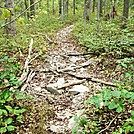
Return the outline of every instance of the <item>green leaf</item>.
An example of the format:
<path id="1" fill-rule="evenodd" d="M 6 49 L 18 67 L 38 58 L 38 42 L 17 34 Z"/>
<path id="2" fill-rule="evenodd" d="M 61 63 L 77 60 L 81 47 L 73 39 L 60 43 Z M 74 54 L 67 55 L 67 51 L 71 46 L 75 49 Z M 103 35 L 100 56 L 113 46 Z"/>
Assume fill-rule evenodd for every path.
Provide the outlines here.
<path id="1" fill-rule="evenodd" d="M 102 96 L 103 95 L 99 94 L 97 95 L 96 95 L 90 98 L 89 103 L 94 104 L 95 104 L 95 105 L 98 109 L 100 107 L 100 103 L 103 101 Z"/>
<path id="2" fill-rule="evenodd" d="M 112 96 L 111 94 L 111 90 L 109 89 L 105 89 L 103 93 L 104 93 L 104 100 L 110 100 Z"/>
<path id="3" fill-rule="evenodd" d="M 113 101 L 108 107 L 109 109 L 113 109 L 117 107 L 117 106 Z"/>
<path id="4" fill-rule="evenodd" d="M 0 109 L 0 116 L 3 114 L 5 114 L 7 117 L 8 113 L 5 109 L 4 111 L 4 109 Z"/>
<path id="5" fill-rule="evenodd" d="M 11 125 L 10 125 L 8 126 L 7 127 L 8 131 L 12 131 L 16 129 L 16 127 Z"/>
<path id="6" fill-rule="evenodd" d="M 13 108 L 10 106 L 5 106 L 6 108 L 9 112 L 13 112 Z"/>
<path id="7" fill-rule="evenodd" d="M 16 115 L 18 115 L 23 113 L 27 110 L 23 108 L 23 109 L 16 110 L 15 108 L 14 113 Z"/>
<path id="8" fill-rule="evenodd" d="M 16 120 L 21 123 L 23 123 L 22 116 L 20 115 L 18 116 L 17 116 Z"/>
<path id="9" fill-rule="evenodd" d="M 87 121 L 85 117 L 82 117 L 80 120 L 80 121 L 82 124 L 83 125 L 87 123 Z"/>
<path id="10" fill-rule="evenodd" d="M 24 94 L 19 92 L 18 94 L 17 92 L 16 98 L 19 99 L 24 99 Z"/>
<path id="11" fill-rule="evenodd" d="M 10 124 L 14 121 L 13 120 L 12 118 L 9 118 L 5 119 L 5 121 L 6 124 Z"/>
<path id="12" fill-rule="evenodd" d="M 126 64 L 122 62 L 121 63 L 122 67 L 127 68 L 127 64 Z"/>
<path id="13" fill-rule="evenodd" d="M 133 94 L 132 92 L 131 97 L 131 98 L 129 99 L 134 100 L 134 92 Z"/>
<path id="14" fill-rule="evenodd" d="M 129 92 L 126 90 L 122 90 L 121 92 L 121 96 L 124 97 L 126 97 L 126 94 Z"/>
<path id="15" fill-rule="evenodd" d="M 8 113 L 7 110 L 2 109 L 4 110 L 2 110 L 3 114 L 5 114 L 7 117 Z"/>
<path id="16" fill-rule="evenodd" d="M 112 95 L 115 97 L 120 98 L 121 93 L 122 92 L 118 91 L 114 90 L 116 91 L 112 91 Z"/>
<path id="17" fill-rule="evenodd" d="M 117 110 L 116 108 L 116 112 L 120 113 L 121 111 L 122 113 L 123 108 L 121 106 L 118 106 Z"/>
<path id="18" fill-rule="evenodd" d="M 7 131 L 6 127 L 1 127 L 0 129 L 0 133 L 5 133 Z"/>
<path id="19" fill-rule="evenodd" d="M 134 116 L 134 110 L 133 110 L 130 112 L 132 116 L 133 114 Z"/>
<path id="20" fill-rule="evenodd" d="M 11 97 L 9 97 L 9 99 L 8 97 L 6 101 L 11 102 L 9 101 L 15 100 Z"/>
<path id="21" fill-rule="evenodd" d="M 106 101 L 104 102 L 104 106 L 109 106 L 111 103 L 112 102 Z"/>
<path id="22" fill-rule="evenodd" d="M 74 121 L 78 121 L 79 117 L 77 116 L 72 117 L 74 118 Z"/>

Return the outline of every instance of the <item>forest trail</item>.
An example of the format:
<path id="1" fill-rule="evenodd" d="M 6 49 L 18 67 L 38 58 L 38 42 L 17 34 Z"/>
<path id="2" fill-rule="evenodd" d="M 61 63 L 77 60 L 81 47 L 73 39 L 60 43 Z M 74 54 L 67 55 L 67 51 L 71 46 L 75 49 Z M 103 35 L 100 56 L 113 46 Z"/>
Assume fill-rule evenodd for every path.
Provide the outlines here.
<path id="1" fill-rule="evenodd" d="M 31 94 L 40 101 L 44 100 L 48 100 L 47 101 L 51 107 L 53 107 L 55 114 L 56 115 L 52 118 L 48 119 L 48 126 L 43 129 L 50 131 L 50 134 L 71 134 L 71 130 L 74 126 L 75 125 L 75 121 L 73 120 L 73 116 L 82 114 L 84 105 L 83 104 L 88 97 L 95 91 L 93 90 L 101 90 L 105 84 L 109 85 L 113 83 L 106 83 L 103 80 L 97 81 L 96 77 L 101 79 L 105 77 L 99 74 L 99 70 L 96 69 L 97 64 L 100 62 L 98 58 L 98 57 L 88 54 L 83 54 L 83 50 L 79 47 L 81 46 L 75 44 L 73 40 L 69 38 L 70 33 L 72 30 L 74 26 L 72 25 L 66 27 L 57 33 L 55 37 L 56 43 L 55 47 L 49 52 L 47 54 L 47 62 L 46 62 L 42 65 L 37 66 L 35 70 L 36 70 L 36 74 L 32 81 L 30 82 L 29 89 L 29 93 Z"/>

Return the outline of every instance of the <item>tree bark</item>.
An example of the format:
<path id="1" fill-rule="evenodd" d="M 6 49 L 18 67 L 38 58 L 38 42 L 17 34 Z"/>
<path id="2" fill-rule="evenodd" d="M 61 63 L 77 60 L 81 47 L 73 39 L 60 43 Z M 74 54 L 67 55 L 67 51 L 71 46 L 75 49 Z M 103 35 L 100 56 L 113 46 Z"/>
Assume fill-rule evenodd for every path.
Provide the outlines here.
<path id="1" fill-rule="evenodd" d="M 129 6 L 130 0 L 124 0 L 124 2 L 123 15 L 124 19 L 127 19 L 128 18 L 129 10 Z"/>
<path id="2" fill-rule="evenodd" d="M 54 0 L 52 0 L 52 13 L 54 16 L 55 12 L 55 7 L 54 9 L 55 5 Z"/>
<path id="3" fill-rule="evenodd" d="M 26 0 L 24 0 L 25 8 L 26 10 L 28 7 L 28 1 Z M 25 14 L 29 20 L 30 15 L 29 14 L 29 10 L 27 10 Z"/>
<path id="4" fill-rule="evenodd" d="M 6 8 L 8 9 L 12 9 L 12 10 L 9 17 L 6 19 L 6 23 L 10 22 L 12 20 L 14 13 L 14 9 L 13 11 L 14 7 L 14 0 L 6 0 L 5 3 Z M 5 26 L 7 36 L 8 35 L 10 34 L 15 35 L 16 33 L 16 26 L 15 21 L 13 22 L 12 23 Z"/>
<path id="5" fill-rule="evenodd" d="M 47 8 L 47 12 L 49 18 L 49 11 L 50 9 L 49 0 L 47 0 L 46 2 Z"/>
<path id="6" fill-rule="evenodd" d="M 76 4 L 76 0 L 73 0 L 73 14 L 75 15 Z"/>
<path id="7" fill-rule="evenodd" d="M 34 0 L 30 0 L 30 5 L 32 5 L 30 8 L 30 18 L 33 18 L 35 15 L 35 9 Z"/>
<path id="8" fill-rule="evenodd" d="M 99 12 L 99 16 L 102 17 L 103 15 L 102 10 L 102 5 L 103 7 L 102 3 L 103 5 L 103 0 L 100 0 L 100 5 Z"/>
<path id="9" fill-rule="evenodd" d="M 95 12 L 95 4 L 96 0 L 93 0 L 93 7 L 92 12 Z"/>
<path id="10" fill-rule="evenodd" d="M 63 14 L 62 13 L 62 0 L 59 0 L 59 15 Z"/>

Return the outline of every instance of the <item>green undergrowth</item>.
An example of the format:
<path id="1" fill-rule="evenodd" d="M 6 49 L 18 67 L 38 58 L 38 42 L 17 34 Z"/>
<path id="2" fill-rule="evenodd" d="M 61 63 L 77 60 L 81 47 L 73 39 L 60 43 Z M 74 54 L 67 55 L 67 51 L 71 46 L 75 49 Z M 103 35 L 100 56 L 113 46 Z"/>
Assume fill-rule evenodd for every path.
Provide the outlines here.
<path id="1" fill-rule="evenodd" d="M 32 132 L 35 133 L 40 133 L 44 132 L 45 134 L 45 130 L 44 128 L 46 124 L 46 120 L 51 116 L 53 115 L 48 105 L 45 101 L 40 103 L 31 97 L 27 93 L 20 91 L 21 83 L 22 82 L 18 80 L 22 72 L 20 68 L 21 67 L 17 60 L 14 58 L 8 58 L 8 56 L 4 56 L 6 57 L 0 58 L 1 67 L 0 70 L 0 133 L 2 134 L 11 133 L 15 133 L 19 132 L 21 134 Z"/>
<path id="2" fill-rule="evenodd" d="M 5 33 L 4 28 L 0 30 L 0 46 L 1 44 L 0 51 L 0 55 L 6 55 L 16 56 L 16 57 L 20 54 L 20 50 L 24 55 L 27 53 L 31 38 L 33 38 L 34 41 L 33 46 L 33 52 L 38 54 L 40 55 L 45 54 L 47 50 L 45 49 L 49 46 L 50 47 L 54 44 L 49 44 L 49 40 L 48 42 L 47 38 L 48 37 L 53 40 L 54 40 L 55 36 L 55 33 L 62 28 L 68 25 L 70 25 L 78 19 L 78 16 L 73 16 L 73 20 L 71 14 L 66 17 L 65 16 L 63 21 L 59 15 L 55 16 L 51 15 L 48 17 L 47 13 L 41 12 L 33 18 L 28 20 L 24 17 L 18 18 L 18 20 L 16 20 L 17 32 L 16 36 L 14 37 L 10 36 L 9 35 L 7 39 L 7 35 Z"/>
<path id="3" fill-rule="evenodd" d="M 86 28 L 84 28 L 83 20 L 79 20 L 76 24 L 73 30 L 72 35 L 75 39 L 78 44 L 85 48 L 85 53 L 90 52 L 94 55 L 96 55 L 103 59 L 103 63 L 97 64 L 95 68 L 98 69 L 100 66 L 102 71 L 109 72 L 105 74 L 106 80 L 109 76 L 116 85 L 115 87 L 109 86 L 105 87 L 100 91 L 94 89 L 92 95 L 84 104 L 84 112 L 79 116 L 73 116 L 76 123 L 74 128 L 72 130 L 72 134 L 99 134 L 103 133 L 112 134 L 130 134 L 134 133 L 134 112 L 133 108 L 134 96 L 134 44 L 133 40 L 134 36 L 134 18 L 129 18 L 125 26 L 126 27 L 122 27 L 122 22 L 119 17 L 115 19 L 110 21 L 105 21 L 101 20 L 100 22 L 93 20 L 87 23 Z M 109 74 L 110 68 L 112 70 Z M 114 74 L 114 76 L 111 75 Z"/>
<path id="4" fill-rule="evenodd" d="M 114 134 L 130 134 L 134 133 L 134 111 L 133 107 L 134 99 L 134 58 L 126 58 L 122 59 L 116 60 L 116 62 L 120 67 L 122 71 L 122 75 L 124 76 L 121 82 L 116 82 L 116 87 L 106 87 L 99 91 L 98 90 L 93 93 L 92 97 L 91 97 L 86 101 L 85 102 L 85 106 L 84 111 L 79 117 L 75 115 L 74 119 L 76 122 L 75 126 L 72 130 L 72 134 L 90 134 L 88 133 L 94 134 L 98 133 L 99 134 L 103 133 Z"/>
<path id="5" fill-rule="evenodd" d="M 118 18 L 115 19 L 110 21 L 105 21 L 101 20 L 100 22 L 94 21 L 87 22 L 86 28 L 84 29 L 83 25 L 83 21 L 80 20 L 75 26 L 75 27 L 72 34 L 73 36 L 80 45 L 86 48 L 88 52 L 92 52 L 95 54 L 100 55 L 111 55 L 115 57 L 126 57 L 126 56 L 130 57 L 134 57 L 134 52 L 133 54 L 134 48 L 134 44 L 133 40 L 134 36 L 134 19 L 132 18 L 129 19 L 126 25 L 126 28 L 124 29 L 121 28 L 122 24 L 121 20 Z"/>

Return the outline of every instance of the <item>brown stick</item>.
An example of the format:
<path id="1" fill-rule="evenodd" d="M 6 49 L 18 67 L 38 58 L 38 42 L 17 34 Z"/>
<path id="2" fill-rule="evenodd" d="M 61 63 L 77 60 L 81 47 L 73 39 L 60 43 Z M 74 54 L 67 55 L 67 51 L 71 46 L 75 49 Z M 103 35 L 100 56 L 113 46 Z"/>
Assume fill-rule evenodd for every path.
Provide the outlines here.
<path id="1" fill-rule="evenodd" d="M 85 79 L 89 80 L 100 83 L 107 85 L 116 87 L 117 85 L 111 82 L 107 82 L 103 80 L 96 78 L 91 77 L 93 76 L 86 76 L 78 75 L 71 73 L 65 73 L 71 76 L 75 77 L 79 79 Z"/>

